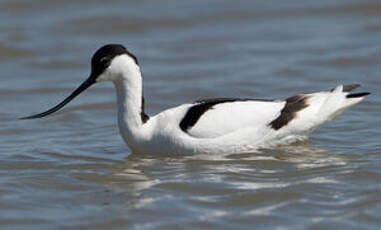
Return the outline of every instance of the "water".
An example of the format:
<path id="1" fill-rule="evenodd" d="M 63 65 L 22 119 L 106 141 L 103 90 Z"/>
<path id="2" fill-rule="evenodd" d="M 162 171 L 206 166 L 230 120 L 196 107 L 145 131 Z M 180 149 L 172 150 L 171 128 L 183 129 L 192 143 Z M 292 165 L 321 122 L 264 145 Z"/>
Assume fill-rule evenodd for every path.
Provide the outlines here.
<path id="1" fill-rule="evenodd" d="M 215 0 L 173 1 L 90 1 L 2 0 L 0 7 L 0 229 L 255 229 L 379 229 L 381 225 L 381 150 L 380 137 L 381 111 L 379 97 L 381 64 L 381 4 L 377 1 L 324 0 L 320 1 L 219 1 Z M 143 70 L 147 110 L 151 115 L 171 106 L 207 97 L 239 97 L 274 98 L 331 88 L 341 83 L 361 83 L 365 90 L 374 93 L 363 102 L 314 133 L 309 142 L 275 149 L 267 149 L 251 154 L 173 156 L 132 155 L 120 137 L 116 125 L 115 94 L 111 84 L 101 84 L 93 87 L 56 115 L 41 120 L 16 120 L 20 117 L 43 111 L 63 99 L 89 75 L 89 59 L 94 51 L 102 45 L 111 42 L 124 44 L 137 55 Z"/>

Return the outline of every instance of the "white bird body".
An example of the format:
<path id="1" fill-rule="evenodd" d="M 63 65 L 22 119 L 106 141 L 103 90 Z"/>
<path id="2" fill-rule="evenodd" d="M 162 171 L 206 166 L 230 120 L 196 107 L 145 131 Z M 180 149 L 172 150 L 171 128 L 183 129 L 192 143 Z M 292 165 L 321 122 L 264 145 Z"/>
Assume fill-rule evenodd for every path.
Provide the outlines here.
<path id="1" fill-rule="evenodd" d="M 298 112 L 297 117 L 285 126 L 275 131 L 269 124 L 278 117 L 286 104 L 285 100 L 264 101 L 256 100 L 236 101 L 218 104 L 203 114 L 194 126 L 185 133 L 179 125 L 189 109 L 200 102 L 181 105 L 164 111 L 152 117 L 145 123 L 140 123 L 136 126 L 130 124 L 131 115 L 127 115 L 129 107 L 122 103 L 127 98 L 118 98 L 119 126 L 121 135 L 134 153 L 161 153 L 183 154 L 206 153 L 238 153 L 254 151 L 259 148 L 270 147 L 283 144 L 287 144 L 297 141 L 306 140 L 311 132 L 326 122 L 332 119 L 351 106 L 360 102 L 363 98 L 346 99 L 347 92 L 342 92 L 343 86 L 339 86 L 333 91 L 328 91 L 306 94 L 308 107 Z M 139 121 L 140 110 L 136 110 L 135 121 Z M 140 108 L 141 104 L 137 104 L 136 108 Z M 132 91 L 125 86 L 126 91 Z"/>
<path id="2" fill-rule="evenodd" d="M 285 144 L 307 139 L 310 133 L 348 108 L 360 102 L 368 93 L 349 94 L 360 85 L 339 86 L 332 90 L 308 94 L 302 94 L 282 100 L 261 100 L 224 98 L 212 99 L 181 105 L 164 111 L 152 117 L 148 117 L 144 112 L 143 86 L 141 73 L 136 58 L 122 46 L 116 45 L 109 45 L 102 48 L 95 53 L 92 60 L 92 73 L 89 79 L 85 82 L 64 101 L 57 106 L 50 110 L 27 118 L 36 118 L 45 116 L 59 109 L 82 91 L 95 82 L 110 81 L 114 83 L 116 90 L 118 110 L 118 124 L 121 135 L 133 152 L 140 153 L 190 154 L 199 153 L 237 153 L 248 152 L 261 148 Z M 102 63 L 105 57 L 109 58 L 108 63 Z M 98 64 L 104 66 L 98 68 Z"/>

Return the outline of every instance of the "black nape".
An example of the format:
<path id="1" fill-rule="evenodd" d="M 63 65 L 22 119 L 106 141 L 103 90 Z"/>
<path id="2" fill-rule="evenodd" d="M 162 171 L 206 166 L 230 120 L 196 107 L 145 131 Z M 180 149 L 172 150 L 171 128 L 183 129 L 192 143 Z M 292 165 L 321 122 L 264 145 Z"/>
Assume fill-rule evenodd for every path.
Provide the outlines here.
<path id="1" fill-rule="evenodd" d="M 143 124 L 147 122 L 149 120 L 149 116 L 145 113 L 145 100 L 143 96 L 142 97 L 141 112 L 141 119 L 143 123 Z"/>

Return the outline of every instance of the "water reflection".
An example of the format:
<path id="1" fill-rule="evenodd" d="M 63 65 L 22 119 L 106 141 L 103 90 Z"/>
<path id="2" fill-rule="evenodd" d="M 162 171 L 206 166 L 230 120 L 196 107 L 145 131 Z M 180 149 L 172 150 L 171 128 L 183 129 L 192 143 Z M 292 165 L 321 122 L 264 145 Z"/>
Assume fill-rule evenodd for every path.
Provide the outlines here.
<path id="1" fill-rule="evenodd" d="M 265 150 L 266 152 L 270 152 L 274 154 L 276 159 L 283 161 L 294 163 L 296 168 L 302 169 L 315 168 L 328 167 L 333 166 L 346 165 L 346 155 L 342 154 L 338 154 L 326 149 L 311 147 L 307 145 L 300 145 L 296 146 L 290 145 L 292 146 L 283 146 L 276 149 L 270 150 Z"/>
<path id="2" fill-rule="evenodd" d="M 305 145 L 298 146 L 286 146 L 276 149 L 267 149 L 261 150 L 255 153 L 235 154 L 199 154 L 187 156 L 166 157 L 142 154 L 132 154 L 124 160 L 117 163 L 105 181 L 118 189 L 124 189 L 134 196 L 140 196 L 144 191 L 156 186 L 166 189 L 192 193 L 197 191 L 197 183 L 208 184 L 219 187 L 218 185 L 224 184 L 225 189 L 248 189 L 253 190 L 273 188 L 280 188 L 301 183 L 335 183 L 335 180 L 326 175 L 331 171 L 337 171 L 339 167 L 347 167 L 347 157 L 343 154 L 336 154 L 324 149 L 316 148 Z M 191 183 L 195 184 L 195 188 L 187 187 L 186 183 Z"/>
<path id="3" fill-rule="evenodd" d="M 307 145 L 299 145 L 295 146 L 284 146 L 277 149 L 264 149 L 254 153 L 234 154 L 202 154 L 168 157 L 159 155 L 141 154 L 131 154 L 123 160 L 117 162 L 106 175 L 98 176 L 97 182 L 111 187 L 114 194 L 122 194 L 123 199 L 117 198 L 115 202 L 125 206 L 127 216 L 138 216 L 142 213 L 150 214 L 154 210 L 169 210 L 168 205 L 174 206 L 170 210 L 174 217 L 179 218 L 178 215 L 193 216 L 193 220 L 200 224 L 208 220 L 218 220 L 228 217 L 239 216 L 239 219 L 252 219 L 273 215 L 297 204 L 299 205 L 317 202 L 312 187 L 336 186 L 342 183 L 337 179 L 336 174 L 353 170 L 348 157 L 344 154 L 333 153 L 329 150 L 311 147 Z M 165 212 L 155 211 L 155 218 L 160 219 L 167 215 Z M 337 195 L 338 204 L 348 199 Z M 312 197 L 307 196 L 304 191 L 311 191 Z M 332 207 L 332 205 L 327 200 L 327 207 Z M 162 222 L 157 220 L 156 225 Z M 193 207 L 197 210 L 194 214 Z M 224 209 L 229 206 L 229 210 Z"/>
<path id="4" fill-rule="evenodd" d="M 114 186 L 126 188 L 134 194 L 139 195 L 142 190 L 150 188 L 161 181 L 158 179 L 152 179 L 147 176 L 144 169 L 149 167 L 153 165 L 155 160 L 151 159 L 139 158 L 135 156 L 131 156 L 126 159 L 127 160 L 121 161 L 116 165 L 109 176 L 112 178 L 111 183 Z"/>

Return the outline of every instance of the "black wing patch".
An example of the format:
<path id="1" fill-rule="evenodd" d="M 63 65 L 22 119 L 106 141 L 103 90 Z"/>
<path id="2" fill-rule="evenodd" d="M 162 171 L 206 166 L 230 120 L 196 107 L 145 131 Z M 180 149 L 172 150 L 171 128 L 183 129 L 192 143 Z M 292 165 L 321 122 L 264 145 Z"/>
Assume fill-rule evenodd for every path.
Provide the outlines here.
<path id="1" fill-rule="evenodd" d="M 214 108 L 212 107 L 214 106 L 223 103 L 239 102 L 246 101 L 274 101 L 272 100 L 261 100 L 242 98 L 216 98 L 212 99 L 208 99 L 204 100 L 196 101 L 194 106 L 190 107 L 184 117 L 181 121 L 179 127 L 185 132 L 190 128 L 194 126 L 203 114 L 207 111 Z"/>
<path id="2" fill-rule="evenodd" d="M 291 121 L 295 118 L 296 118 L 297 112 L 309 106 L 307 103 L 308 96 L 306 95 L 295 95 L 297 96 L 290 97 L 286 99 L 286 103 L 285 107 L 281 110 L 281 114 L 274 120 L 269 124 L 273 129 L 278 130 L 289 123 Z"/>

